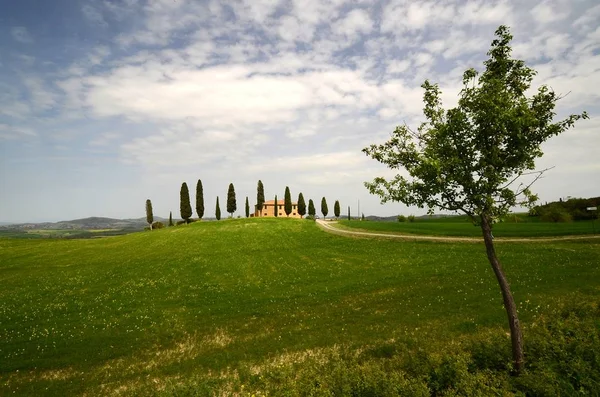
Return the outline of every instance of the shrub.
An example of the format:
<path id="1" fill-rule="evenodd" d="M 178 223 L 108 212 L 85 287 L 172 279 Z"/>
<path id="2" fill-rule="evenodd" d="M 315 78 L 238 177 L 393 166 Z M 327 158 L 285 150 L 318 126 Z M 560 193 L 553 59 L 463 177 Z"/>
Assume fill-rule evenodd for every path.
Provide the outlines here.
<path id="1" fill-rule="evenodd" d="M 406 222 L 407 218 L 403 215 L 398 215 L 397 218 L 398 222 L 402 222 L 400 223 Z"/>
<path id="2" fill-rule="evenodd" d="M 316 220 L 316 216 L 314 215 L 307 215 L 305 218 L 305 219 L 314 221 Z"/>
<path id="3" fill-rule="evenodd" d="M 565 209 L 558 205 L 552 205 L 542 211 L 540 219 L 545 222 L 553 222 L 557 223 L 570 222 L 572 221 L 572 216 Z"/>
<path id="4" fill-rule="evenodd" d="M 165 227 L 163 223 L 159 221 L 155 221 L 157 222 L 152 223 L 152 228 L 155 229 L 161 229 Z"/>
<path id="5" fill-rule="evenodd" d="M 409 215 L 407 218 L 407 219 L 410 223 L 414 223 L 416 221 L 416 217 L 413 215 Z"/>

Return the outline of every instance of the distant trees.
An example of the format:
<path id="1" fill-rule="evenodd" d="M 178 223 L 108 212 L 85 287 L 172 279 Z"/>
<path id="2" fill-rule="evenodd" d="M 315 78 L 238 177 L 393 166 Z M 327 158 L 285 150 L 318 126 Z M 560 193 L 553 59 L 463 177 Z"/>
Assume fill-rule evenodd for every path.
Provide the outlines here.
<path id="1" fill-rule="evenodd" d="M 189 191 L 187 184 L 184 182 L 181 187 L 180 194 L 180 213 L 183 220 L 187 223 L 189 223 L 189 219 L 192 215 L 192 210 L 190 202 Z"/>
<path id="2" fill-rule="evenodd" d="M 220 220 L 221 218 L 221 212 L 219 202 L 219 197 L 216 198 L 216 203 L 215 216 L 217 220 Z"/>
<path id="3" fill-rule="evenodd" d="M 203 187 L 201 180 L 199 179 L 197 183 L 196 190 L 196 211 L 199 219 L 203 218 L 205 208 L 204 208 Z"/>
<path id="4" fill-rule="evenodd" d="M 306 213 L 306 205 L 304 197 L 302 193 L 299 193 L 297 205 L 298 205 L 298 213 L 302 218 Z"/>
<path id="5" fill-rule="evenodd" d="M 236 197 L 233 183 L 230 183 L 229 185 L 227 197 L 227 212 L 230 213 L 230 216 L 233 217 L 233 214 L 237 209 Z"/>
<path id="6" fill-rule="evenodd" d="M 257 208 L 260 214 L 261 210 L 262 212 L 264 202 L 265 202 L 264 188 L 263 184 L 261 180 L 258 181 L 257 190 Z"/>
<path id="7" fill-rule="evenodd" d="M 277 195 L 275 195 L 274 210 L 274 216 L 277 217 L 278 217 L 278 202 Z"/>
<path id="8" fill-rule="evenodd" d="M 334 214 L 336 219 L 339 218 L 340 214 L 340 204 L 338 200 L 336 200 L 334 204 Z"/>
<path id="9" fill-rule="evenodd" d="M 250 215 L 250 210 L 248 198 L 246 195 L 245 206 L 245 213 L 247 219 Z"/>
<path id="10" fill-rule="evenodd" d="M 324 196 L 321 201 L 321 211 L 325 219 L 328 213 L 328 208 L 327 204 L 326 199 Z"/>
<path id="11" fill-rule="evenodd" d="M 287 218 L 292 212 L 292 205 L 291 194 L 288 186 L 286 186 L 284 197 L 284 210 L 286 214 Z"/>
<path id="12" fill-rule="evenodd" d="M 309 216 L 315 217 L 316 215 L 316 211 L 313 200 L 309 198 L 308 211 Z"/>
<path id="13" fill-rule="evenodd" d="M 168 226 L 170 226 L 168 227 L 174 226 L 172 218 L 172 211 L 170 211 L 169 220 Z"/>
<path id="14" fill-rule="evenodd" d="M 146 216 L 147 222 L 150 226 L 150 230 L 152 230 L 153 216 L 152 204 L 150 199 L 147 199 L 146 202 Z"/>

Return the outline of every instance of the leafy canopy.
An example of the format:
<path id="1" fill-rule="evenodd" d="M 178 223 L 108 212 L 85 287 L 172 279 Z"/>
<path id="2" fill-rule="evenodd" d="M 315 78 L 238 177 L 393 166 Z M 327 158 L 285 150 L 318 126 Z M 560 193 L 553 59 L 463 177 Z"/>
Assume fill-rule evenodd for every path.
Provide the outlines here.
<path id="1" fill-rule="evenodd" d="M 480 76 L 475 69 L 465 70 L 463 77 L 463 85 L 457 107 L 445 111 L 442 107 L 439 85 L 424 81 L 424 115 L 426 119 L 415 132 L 405 125 L 396 127 L 389 141 L 381 145 L 372 145 L 362 150 L 369 156 L 393 169 L 405 168 L 410 176 L 397 175 L 389 181 L 380 177 L 364 184 L 371 193 L 379 195 L 382 201 L 399 201 L 409 205 L 428 208 L 430 213 L 436 208 L 464 212 L 474 220 L 482 216 L 491 218 L 503 215 L 513 206 L 530 204 L 537 199 L 528 189 L 545 170 L 533 172 L 536 158 L 543 156 L 540 145 L 548 139 L 572 127 L 577 120 L 588 117 L 585 112 L 554 123 L 554 106 L 560 98 L 546 86 L 541 86 L 530 99 L 525 95 L 536 72 L 525 65 L 523 61 L 511 58 L 511 35 L 507 27 L 501 26 L 495 32 L 496 36 L 488 53 L 489 59 L 484 62 L 485 70 Z M 527 183 L 518 183 L 523 176 L 529 176 Z"/>

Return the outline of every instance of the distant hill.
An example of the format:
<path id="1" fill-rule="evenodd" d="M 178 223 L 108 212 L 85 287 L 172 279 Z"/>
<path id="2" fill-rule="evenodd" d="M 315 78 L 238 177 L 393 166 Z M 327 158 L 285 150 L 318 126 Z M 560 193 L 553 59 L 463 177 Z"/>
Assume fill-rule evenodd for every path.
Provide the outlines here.
<path id="1" fill-rule="evenodd" d="M 94 230 L 107 229 L 130 230 L 143 230 L 147 225 L 146 218 L 128 219 L 119 219 L 100 217 L 90 217 L 88 218 L 78 219 L 65 221 L 55 222 L 29 223 L 0 225 L 0 229 L 23 230 Z M 153 219 L 164 223 L 168 223 L 168 219 L 157 217 Z"/>

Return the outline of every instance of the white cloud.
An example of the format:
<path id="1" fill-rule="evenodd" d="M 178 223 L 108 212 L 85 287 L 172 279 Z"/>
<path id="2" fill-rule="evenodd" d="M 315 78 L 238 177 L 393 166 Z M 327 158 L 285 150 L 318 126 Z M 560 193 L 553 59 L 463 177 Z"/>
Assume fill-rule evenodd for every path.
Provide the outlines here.
<path id="1" fill-rule="evenodd" d="M 11 28 L 11 34 L 14 40 L 21 43 L 28 44 L 33 43 L 33 38 L 26 27 L 20 26 L 19 27 L 15 27 Z"/>

